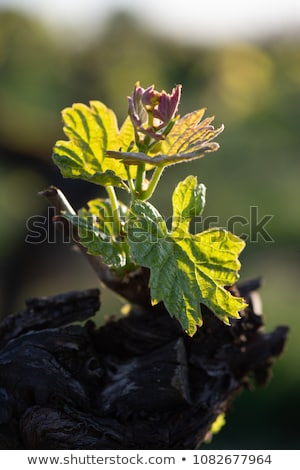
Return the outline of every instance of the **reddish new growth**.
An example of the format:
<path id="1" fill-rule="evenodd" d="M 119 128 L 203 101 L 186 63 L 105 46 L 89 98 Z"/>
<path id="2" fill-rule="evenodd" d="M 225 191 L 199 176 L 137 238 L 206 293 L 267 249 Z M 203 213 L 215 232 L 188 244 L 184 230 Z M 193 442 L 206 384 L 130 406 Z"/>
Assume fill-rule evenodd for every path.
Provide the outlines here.
<path id="1" fill-rule="evenodd" d="M 166 93 L 165 91 L 159 92 L 155 90 L 153 85 L 145 89 L 140 86 L 139 82 L 137 82 L 134 88 L 133 95 L 128 98 L 129 107 L 128 109 L 128 113 L 135 129 L 137 133 L 141 133 L 155 140 L 162 140 L 171 128 L 170 125 L 170 121 L 175 120 L 174 117 L 177 112 L 181 94 L 181 85 L 178 85 L 173 89 L 171 94 Z"/>

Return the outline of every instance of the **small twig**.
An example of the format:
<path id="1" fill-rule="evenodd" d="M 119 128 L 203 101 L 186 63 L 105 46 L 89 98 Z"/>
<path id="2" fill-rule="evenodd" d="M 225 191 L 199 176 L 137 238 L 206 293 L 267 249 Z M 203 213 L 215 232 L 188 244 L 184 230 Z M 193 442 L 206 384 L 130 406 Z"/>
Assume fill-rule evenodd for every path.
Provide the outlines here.
<path id="1" fill-rule="evenodd" d="M 49 202 L 57 211 L 58 215 L 59 214 L 64 211 L 74 215 L 76 214 L 76 212 L 71 205 L 61 190 L 52 185 L 45 190 L 39 192 L 38 194 L 45 197 Z"/>

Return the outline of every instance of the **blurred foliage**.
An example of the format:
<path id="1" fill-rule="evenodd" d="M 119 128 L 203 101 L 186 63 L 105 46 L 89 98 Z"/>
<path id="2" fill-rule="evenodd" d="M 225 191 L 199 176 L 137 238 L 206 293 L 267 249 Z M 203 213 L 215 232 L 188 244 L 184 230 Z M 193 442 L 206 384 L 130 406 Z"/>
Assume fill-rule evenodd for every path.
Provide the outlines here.
<path id="1" fill-rule="evenodd" d="M 46 214 L 47 204 L 38 198 L 37 192 L 50 183 L 58 184 L 76 204 L 99 194 L 98 188 L 72 185 L 56 173 L 51 160 L 52 146 L 61 136 L 61 110 L 75 102 L 87 102 L 92 99 L 101 100 L 116 111 L 121 122 L 127 113 L 126 95 L 130 94 L 137 79 L 145 87 L 154 83 L 157 89 L 171 90 L 178 82 L 184 86 L 180 114 L 207 106 L 209 115 L 216 114 L 215 126 L 225 123 L 225 131 L 218 139 L 222 149 L 199 162 L 168 170 L 152 202 L 161 206 L 167 217 L 171 212 L 170 195 L 178 179 L 194 173 L 208 188 L 205 215 L 219 216 L 218 226 L 226 226 L 228 219 L 236 214 L 249 220 L 247 225 L 236 224 L 234 233 L 250 235 L 250 206 L 257 206 L 259 219 L 267 214 L 274 215 L 266 227 L 274 242 L 268 243 L 261 238 L 249 240 L 241 258 L 243 279 L 263 275 L 264 283 L 261 293 L 268 330 L 281 323 L 292 326 L 287 351 L 275 366 L 271 386 L 266 389 L 243 394 L 234 405 L 225 427 L 209 445 L 221 448 L 298 448 L 300 439 L 298 402 L 300 381 L 298 364 L 299 344 L 297 334 L 300 324 L 297 289 L 300 277 L 299 217 L 300 135 L 300 38 L 275 38 L 255 43 L 240 43 L 210 47 L 199 44 L 189 45 L 164 39 L 156 32 L 147 30 L 133 18 L 123 13 L 114 16 L 92 41 L 80 45 L 66 33 L 50 31 L 38 21 L 15 12 L 1 11 L 0 16 L 0 198 L 1 221 L 0 228 L 0 252 L 2 263 L 0 289 L 4 313 L 23 306 L 26 297 L 98 285 L 94 274 L 81 258 L 60 242 L 29 245 L 25 243 L 26 221 L 31 214 Z M 122 301 L 104 291 L 104 316 L 113 310 L 116 314 Z"/>

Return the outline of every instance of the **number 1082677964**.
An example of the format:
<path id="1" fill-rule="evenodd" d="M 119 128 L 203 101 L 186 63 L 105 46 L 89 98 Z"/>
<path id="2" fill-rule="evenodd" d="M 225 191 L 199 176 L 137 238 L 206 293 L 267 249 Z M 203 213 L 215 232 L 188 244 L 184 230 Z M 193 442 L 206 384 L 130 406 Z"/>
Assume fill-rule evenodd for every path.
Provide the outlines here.
<path id="1" fill-rule="evenodd" d="M 206 465 L 235 465 L 268 464 L 272 464 L 272 459 L 270 454 L 267 455 L 261 454 L 208 454 L 204 453 L 204 454 L 199 453 L 193 455 L 193 464 Z"/>

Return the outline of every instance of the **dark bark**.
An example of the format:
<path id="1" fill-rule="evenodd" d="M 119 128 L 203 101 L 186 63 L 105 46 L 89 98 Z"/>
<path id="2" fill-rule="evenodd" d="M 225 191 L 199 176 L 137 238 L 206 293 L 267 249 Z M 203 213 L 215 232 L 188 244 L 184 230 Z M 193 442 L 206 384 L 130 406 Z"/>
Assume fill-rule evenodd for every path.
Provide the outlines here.
<path id="1" fill-rule="evenodd" d="M 77 320 L 81 321 L 93 315 L 99 309 L 99 292 L 95 290 L 71 293 L 44 299 L 31 299 L 22 313 L 5 318 L 0 327 L 0 449 L 192 449 L 198 447 L 209 433 L 211 425 L 220 412 L 227 410 L 237 393 L 255 379 L 258 385 L 266 385 L 273 360 L 282 352 L 288 329 L 282 326 L 271 333 L 263 333 L 263 317 L 255 312 L 255 298 L 253 294 L 260 282 L 256 281 L 239 287 L 249 304 L 241 319 L 233 322 L 231 327 L 226 326 L 203 306 L 204 326 L 191 338 L 184 333 L 176 320 L 171 318 L 161 304 L 148 310 L 137 309 L 118 321 L 112 320 L 99 329 L 89 319 L 84 326 L 68 324 Z"/>

